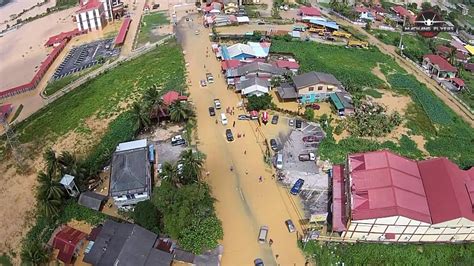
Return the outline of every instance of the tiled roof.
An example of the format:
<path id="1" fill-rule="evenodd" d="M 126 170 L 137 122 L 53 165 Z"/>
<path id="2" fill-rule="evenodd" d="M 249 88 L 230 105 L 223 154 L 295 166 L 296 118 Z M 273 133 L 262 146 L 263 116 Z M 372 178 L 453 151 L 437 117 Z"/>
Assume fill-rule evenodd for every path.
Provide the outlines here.
<path id="1" fill-rule="evenodd" d="M 428 59 L 430 63 L 438 66 L 441 71 L 444 71 L 457 72 L 457 68 L 453 66 L 445 59 L 438 55 L 430 54 L 423 56 L 424 59 Z"/>

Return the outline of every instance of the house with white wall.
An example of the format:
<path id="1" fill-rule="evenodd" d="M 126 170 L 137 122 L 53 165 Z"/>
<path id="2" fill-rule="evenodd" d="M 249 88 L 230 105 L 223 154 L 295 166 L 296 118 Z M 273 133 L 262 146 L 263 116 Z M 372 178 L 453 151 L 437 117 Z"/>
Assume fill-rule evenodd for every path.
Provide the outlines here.
<path id="1" fill-rule="evenodd" d="M 350 240 L 382 242 L 451 242 L 474 241 L 474 168 L 467 170 L 461 170 L 457 165 L 445 158 L 435 158 L 417 162 L 395 154 L 389 151 L 365 152 L 348 156 L 346 167 L 339 165 L 334 166 L 332 174 L 333 187 L 332 220 L 333 231 L 339 233 L 343 239 Z"/>
<path id="2" fill-rule="evenodd" d="M 145 139 L 121 143 L 117 147 L 112 157 L 109 186 L 109 194 L 113 199 L 116 206 L 120 209 L 126 210 L 133 209 L 134 205 L 141 201 L 144 201 L 150 199 L 151 191 L 151 170 L 147 141 L 146 139 Z"/>
<path id="3" fill-rule="evenodd" d="M 87 30 L 91 31 L 96 30 L 100 30 L 105 27 L 107 23 L 123 15 L 124 9 L 123 3 L 119 0 L 80 0 L 80 8 L 76 12 L 75 16 L 75 20 L 77 24 L 77 27 L 80 31 Z"/>

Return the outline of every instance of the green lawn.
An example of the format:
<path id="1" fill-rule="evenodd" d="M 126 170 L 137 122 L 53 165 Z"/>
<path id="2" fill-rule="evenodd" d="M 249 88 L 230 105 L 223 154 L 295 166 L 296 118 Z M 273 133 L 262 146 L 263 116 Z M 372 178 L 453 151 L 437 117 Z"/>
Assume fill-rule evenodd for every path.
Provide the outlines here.
<path id="1" fill-rule="evenodd" d="M 462 93 L 457 94 L 463 101 L 465 103 L 472 109 L 474 110 L 474 75 L 471 73 L 467 71 L 463 71 L 462 73 L 461 71 L 461 78 L 465 81 L 465 85 L 468 89 L 462 91 Z"/>
<path id="2" fill-rule="evenodd" d="M 84 70 L 64 77 L 58 80 L 55 80 L 49 83 L 48 84 L 44 91 L 45 96 L 49 96 L 60 90 L 69 84 L 75 81 L 81 77 L 87 74 L 100 67 L 102 65 L 100 64 L 96 65 L 95 65 L 90 68 Z"/>
<path id="3" fill-rule="evenodd" d="M 63 9 L 68 8 L 73 6 L 78 5 L 79 1 L 77 0 L 56 0 L 56 8 Z"/>
<path id="4" fill-rule="evenodd" d="M 384 82 L 370 72 L 379 62 L 382 71 L 393 89 L 398 93 L 410 95 L 414 103 L 405 114 L 406 123 L 412 134 L 419 134 L 424 136 L 427 141 L 425 147 L 431 156 L 446 156 L 464 168 L 474 165 L 474 145 L 469 145 L 474 139 L 474 130 L 452 111 L 423 84 L 417 81 L 412 75 L 408 75 L 402 68 L 395 63 L 393 59 L 374 48 L 368 50 L 360 49 L 349 49 L 342 47 L 306 42 L 273 40 L 271 48 L 272 52 L 292 53 L 300 63 L 302 72 L 319 71 L 330 73 L 345 84 L 350 83 L 359 87 L 366 87 L 375 88 Z M 398 144 L 391 142 L 378 143 L 373 141 L 351 137 L 336 144 L 333 139 L 329 138 L 323 142 L 320 148 L 322 159 L 328 159 L 334 162 L 343 162 L 345 156 L 349 153 L 387 148 L 403 155 L 413 158 L 421 158 L 420 154 L 409 138 L 401 139 Z M 372 94 L 369 89 L 368 94 Z"/>
<path id="5" fill-rule="evenodd" d="M 429 45 L 427 41 L 421 37 L 417 35 L 406 33 L 404 33 L 402 38 L 402 43 L 404 47 L 404 54 L 414 61 L 418 62 L 422 60 L 423 55 L 431 53 Z M 398 48 L 400 39 L 400 32 L 395 32 L 379 30 L 372 30 L 371 33 L 380 40 L 386 44 L 392 45 Z M 436 42 L 441 42 L 440 40 Z"/>
<path id="6" fill-rule="evenodd" d="M 390 244 L 391 245 L 381 244 L 369 244 L 365 243 L 349 244 L 342 244 L 334 243 L 320 244 L 311 240 L 306 246 L 300 245 L 308 256 L 311 256 L 315 263 L 319 265 L 355 265 L 419 265 L 423 266 L 438 265 L 471 265 L 474 260 L 474 244 L 434 244 L 412 245 Z"/>
<path id="7" fill-rule="evenodd" d="M 146 44 L 148 42 L 152 43 L 158 41 L 165 36 L 159 36 L 152 31 L 161 25 L 164 25 L 169 23 L 166 13 L 162 12 L 157 12 L 155 13 L 151 13 L 143 16 L 140 28 L 140 31 L 138 35 L 137 44 L 139 46 Z"/>
<path id="8" fill-rule="evenodd" d="M 140 57 L 125 63 L 94 79 L 89 81 L 57 100 L 18 125 L 16 131 L 19 135 L 20 141 L 24 143 L 35 140 L 38 144 L 42 144 L 49 140 L 54 140 L 58 137 L 82 125 L 85 119 L 95 114 L 101 117 L 107 117 L 114 113 L 122 112 L 119 102 L 136 99 L 142 90 L 154 84 L 162 85 L 166 84 L 171 88 L 182 86 L 184 82 L 184 59 L 179 45 L 175 41 L 171 41 L 167 44 L 163 45 Z"/>

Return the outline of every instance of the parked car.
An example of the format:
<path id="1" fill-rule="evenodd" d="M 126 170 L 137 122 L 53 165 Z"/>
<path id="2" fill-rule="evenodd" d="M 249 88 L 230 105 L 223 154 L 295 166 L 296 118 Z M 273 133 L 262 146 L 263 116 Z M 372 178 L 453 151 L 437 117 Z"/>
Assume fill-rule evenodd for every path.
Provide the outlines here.
<path id="1" fill-rule="evenodd" d="M 298 129 L 302 127 L 302 120 L 297 119 L 295 125 L 296 128 Z"/>
<path id="2" fill-rule="evenodd" d="M 186 143 L 185 139 L 183 139 L 181 135 L 177 135 L 173 137 L 172 136 L 171 142 L 172 146 L 174 146 L 185 145 Z"/>
<path id="3" fill-rule="evenodd" d="M 263 260 L 259 258 L 258 258 L 254 260 L 254 265 L 257 266 L 264 266 Z"/>
<path id="4" fill-rule="evenodd" d="M 215 111 L 214 107 L 209 107 L 209 115 L 211 116 L 215 116 Z"/>
<path id="5" fill-rule="evenodd" d="M 250 120 L 250 117 L 247 115 L 245 115 L 241 114 L 243 115 L 238 115 L 238 120 Z"/>
<path id="6" fill-rule="evenodd" d="M 292 233 L 296 231 L 296 229 L 291 219 L 289 219 L 285 221 L 285 225 L 286 225 L 289 232 Z"/>
<path id="7" fill-rule="evenodd" d="M 277 143 L 275 139 L 271 139 L 270 142 L 271 149 L 274 151 L 277 151 L 278 149 Z"/>
<path id="8" fill-rule="evenodd" d="M 268 226 L 261 226 L 260 231 L 259 229 L 258 242 L 261 243 L 265 243 L 267 238 L 268 232 Z"/>
<path id="9" fill-rule="evenodd" d="M 216 98 L 215 100 L 214 98 L 214 103 L 215 109 L 221 109 L 221 105 L 220 100 Z"/>
<path id="10" fill-rule="evenodd" d="M 301 161 L 314 161 L 315 159 L 315 154 L 313 153 L 308 153 L 306 154 L 299 154 L 298 158 L 300 162 Z"/>
<path id="11" fill-rule="evenodd" d="M 294 127 L 294 120 L 292 119 L 289 120 L 289 125 L 290 127 Z"/>
<path id="12" fill-rule="evenodd" d="M 226 129 L 226 137 L 228 141 L 233 141 L 234 139 L 233 134 L 231 130 L 232 129 Z"/>
<path id="13" fill-rule="evenodd" d="M 310 108 L 314 110 L 319 110 L 320 109 L 320 105 L 316 104 L 309 104 L 311 105 L 307 105 L 306 108 Z"/>
<path id="14" fill-rule="evenodd" d="M 214 83 L 214 79 L 212 74 L 210 73 L 206 73 L 206 78 L 208 83 Z"/>
<path id="15" fill-rule="evenodd" d="M 227 125 L 228 121 L 225 113 L 221 113 L 221 122 L 223 125 Z"/>
<path id="16" fill-rule="evenodd" d="M 283 165 L 283 155 L 282 153 L 278 153 L 276 157 L 275 166 L 278 169 L 282 169 Z"/>
<path id="17" fill-rule="evenodd" d="M 206 87 L 207 85 L 206 81 L 205 80 L 201 80 L 200 83 L 201 87 Z"/>
<path id="18" fill-rule="evenodd" d="M 292 187 L 290 191 L 291 194 L 293 195 L 297 195 L 301 190 L 304 183 L 304 180 L 302 179 L 298 179 Z"/>
<path id="19" fill-rule="evenodd" d="M 271 123 L 274 124 L 278 124 L 279 116 L 278 115 L 274 115 L 272 118 L 272 119 Z"/>

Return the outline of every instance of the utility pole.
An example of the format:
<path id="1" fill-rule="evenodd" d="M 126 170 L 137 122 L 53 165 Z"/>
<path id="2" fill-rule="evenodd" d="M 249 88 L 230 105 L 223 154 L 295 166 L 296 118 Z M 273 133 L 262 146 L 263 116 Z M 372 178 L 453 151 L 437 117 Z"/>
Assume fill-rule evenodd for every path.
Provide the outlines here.
<path id="1" fill-rule="evenodd" d="M 12 154 L 16 162 L 17 166 L 21 169 L 23 169 L 24 163 L 24 159 L 20 150 L 20 143 L 14 131 L 9 125 L 7 119 L 0 118 L 0 122 L 3 126 L 6 138 L 7 144 L 11 148 Z"/>
<path id="2" fill-rule="evenodd" d="M 402 42 L 403 36 L 403 28 L 405 27 L 406 21 L 407 16 L 405 14 L 404 18 L 401 32 L 400 37 L 400 41 L 398 47 L 399 47 L 401 56 L 403 56 L 403 46 Z M 407 7 L 407 0 L 404 1 L 405 5 L 405 9 L 408 10 Z"/>

